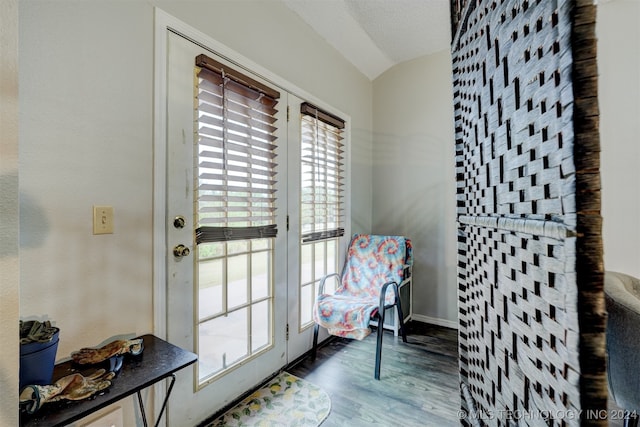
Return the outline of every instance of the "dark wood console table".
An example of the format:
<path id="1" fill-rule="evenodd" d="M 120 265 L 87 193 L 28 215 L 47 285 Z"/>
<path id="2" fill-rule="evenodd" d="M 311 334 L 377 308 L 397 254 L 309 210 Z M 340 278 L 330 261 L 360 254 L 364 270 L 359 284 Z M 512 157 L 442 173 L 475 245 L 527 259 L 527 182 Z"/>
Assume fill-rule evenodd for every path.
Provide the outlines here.
<path id="1" fill-rule="evenodd" d="M 175 379 L 175 373 L 189 365 L 193 364 L 198 358 L 195 354 L 180 348 L 152 335 L 143 335 L 144 349 L 141 355 L 133 357 L 126 356 L 119 372 L 108 389 L 86 400 L 78 401 L 63 401 L 44 404 L 36 413 L 31 415 L 24 413 L 20 414 L 20 426 L 29 427 L 43 426 L 52 427 L 63 426 L 83 418 L 122 399 L 135 393 L 137 394 L 144 425 L 148 426 L 140 391 L 166 378 L 170 378 L 170 383 L 155 425 L 158 425 L 168 401 Z M 65 376 L 78 372 L 86 376 L 97 369 L 94 367 L 86 368 L 68 361 L 56 365 L 54 369 L 53 382 Z"/>

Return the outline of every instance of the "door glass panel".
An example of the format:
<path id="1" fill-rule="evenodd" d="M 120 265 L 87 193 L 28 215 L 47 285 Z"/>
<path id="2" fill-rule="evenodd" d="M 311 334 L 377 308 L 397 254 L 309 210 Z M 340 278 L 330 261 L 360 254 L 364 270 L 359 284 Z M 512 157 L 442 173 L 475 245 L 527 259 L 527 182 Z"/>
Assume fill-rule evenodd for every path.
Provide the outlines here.
<path id="1" fill-rule="evenodd" d="M 268 249 L 270 248 L 269 244 L 271 240 L 269 239 L 256 239 L 251 242 L 253 251 L 256 251 Z"/>
<path id="2" fill-rule="evenodd" d="M 326 254 L 325 253 L 325 243 L 323 240 L 322 242 L 318 242 L 314 244 L 314 250 L 315 268 L 314 275 L 317 280 L 325 275 Z"/>
<path id="3" fill-rule="evenodd" d="M 199 346 L 201 349 L 198 356 L 198 369 L 201 377 L 208 377 L 221 370 L 223 364 L 222 359 L 222 347 L 217 347 L 216 344 L 221 339 L 215 333 L 219 322 L 213 321 L 199 324 Z"/>
<path id="4" fill-rule="evenodd" d="M 226 366 L 231 365 L 248 355 L 248 324 L 247 320 L 248 310 L 247 308 L 243 308 L 228 314 L 226 323 L 223 327 L 227 328 L 226 332 L 220 332 L 225 335 L 227 342 L 225 356 Z"/>
<path id="5" fill-rule="evenodd" d="M 319 286 L 321 279 L 326 275 L 337 271 L 337 246 L 338 238 L 315 242 L 301 243 L 301 277 L 299 298 L 300 308 L 300 326 L 301 330 L 311 326 L 313 324 L 312 313 L 313 305 Z M 325 293 L 331 293 L 335 292 L 338 282 L 334 277 L 325 282 Z"/>
<path id="6" fill-rule="evenodd" d="M 335 273 L 337 269 L 335 260 L 337 260 L 336 247 L 337 240 L 330 240 L 326 242 L 327 265 L 327 269 L 326 273 L 329 274 Z"/>
<path id="7" fill-rule="evenodd" d="M 314 288 L 313 284 L 305 285 L 306 286 L 301 287 L 301 306 L 300 310 L 301 316 L 300 322 L 302 326 L 308 324 L 312 321 L 312 310 L 314 298 Z"/>
<path id="8" fill-rule="evenodd" d="M 202 244 L 197 247 L 211 258 L 198 255 L 198 318 L 199 378 L 201 383 L 207 382 L 212 378 L 225 373 L 226 369 L 250 357 L 273 344 L 271 304 L 273 300 L 272 281 L 272 267 L 273 246 L 272 239 L 260 239 L 255 242 L 245 241 L 232 241 L 224 243 Z"/>
<path id="9" fill-rule="evenodd" d="M 203 319 L 221 313 L 223 309 L 223 259 L 210 259 L 199 262 L 198 267 L 199 303 L 199 318 Z"/>
<path id="10" fill-rule="evenodd" d="M 270 273 L 269 268 L 269 253 L 267 252 L 252 253 L 252 260 L 251 264 L 252 272 L 251 284 L 252 290 L 252 302 L 269 296 L 269 277 Z"/>
<path id="11" fill-rule="evenodd" d="M 270 314 L 268 301 L 264 301 L 252 305 L 252 316 L 251 323 L 252 321 L 251 336 L 251 351 L 255 352 L 267 346 L 270 341 L 270 330 L 271 332 L 270 321 L 271 317 Z"/>
<path id="12" fill-rule="evenodd" d="M 246 307 L 232 312 L 225 316 L 221 316 L 199 324 L 199 345 L 200 349 L 199 358 L 199 371 L 200 377 L 208 377 L 215 374 L 232 365 L 246 356 L 248 352 L 248 339 L 247 316 L 248 312 Z"/>
<path id="13" fill-rule="evenodd" d="M 299 292 L 301 331 L 311 326 L 313 301 L 322 278 L 326 275 L 337 271 L 337 241 L 344 233 L 343 199 L 344 181 L 344 154 L 343 133 L 346 125 L 345 121 L 304 101 L 300 106 L 300 151 L 299 155 L 300 185 L 300 199 L 299 203 L 300 215 L 301 278 Z M 324 292 L 331 292 L 335 279 L 326 282 Z"/>
<path id="14" fill-rule="evenodd" d="M 247 265 L 247 255 L 242 255 L 232 256 L 227 258 L 227 297 L 229 310 L 230 309 L 246 304 L 248 300 Z"/>
<path id="15" fill-rule="evenodd" d="M 231 241 L 227 243 L 227 253 L 230 255 L 239 253 L 243 253 L 248 251 L 248 244 L 249 242 L 245 240 L 239 240 L 237 241 Z"/>
<path id="16" fill-rule="evenodd" d="M 306 244 L 301 245 L 301 283 L 303 284 L 311 282 L 313 278 L 312 253 L 312 245 Z"/>
<path id="17" fill-rule="evenodd" d="M 216 242 L 214 243 L 203 243 L 198 246 L 198 251 L 199 259 L 202 260 L 212 258 L 220 257 L 224 255 L 225 244 L 221 242 Z"/>

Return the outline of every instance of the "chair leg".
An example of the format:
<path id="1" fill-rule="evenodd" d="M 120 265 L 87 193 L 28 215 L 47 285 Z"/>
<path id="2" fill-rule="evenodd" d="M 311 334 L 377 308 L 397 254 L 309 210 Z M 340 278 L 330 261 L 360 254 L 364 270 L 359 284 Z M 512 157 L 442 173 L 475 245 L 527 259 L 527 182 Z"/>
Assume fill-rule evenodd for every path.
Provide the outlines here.
<path id="1" fill-rule="evenodd" d="M 317 345 L 319 329 L 319 324 L 316 323 L 314 326 L 313 346 L 312 351 L 312 361 L 315 361 L 317 352 Z"/>
<path id="2" fill-rule="evenodd" d="M 398 314 L 399 322 L 399 326 L 402 337 L 403 342 L 407 342 L 405 327 L 403 317 L 403 312 L 401 306 L 398 288 L 394 286 L 394 289 L 396 293 L 396 309 Z"/>
<path id="3" fill-rule="evenodd" d="M 378 319 L 377 341 L 376 352 L 375 369 L 374 378 L 379 381 L 380 377 L 380 371 L 381 359 L 382 343 L 384 327 L 383 328 L 385 317 L 385 310 L 383 309 L 381 313 L 379 310 L 378 314 L 379 320 Z"/>

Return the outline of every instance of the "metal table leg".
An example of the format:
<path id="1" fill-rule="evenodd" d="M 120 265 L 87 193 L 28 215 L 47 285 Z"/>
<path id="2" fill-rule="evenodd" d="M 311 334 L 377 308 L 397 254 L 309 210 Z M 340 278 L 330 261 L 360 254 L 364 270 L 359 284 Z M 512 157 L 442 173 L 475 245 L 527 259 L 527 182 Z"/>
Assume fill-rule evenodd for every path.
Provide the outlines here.
<path id="1" fill-rule="evenodd" d="M 175 374 L 171 374 L 170 377 L 171 381 L 168 388 L 166 395 L 163 401 L 161 409 L 155 424 L 153 426 L 158 427 L 163 414 L 165 409 L 173 387 L 176 380 Z M 137 393 L 139 405 L 144 427 L 148 427 L 143 401 L 141 396 L 140 389 Z"/>

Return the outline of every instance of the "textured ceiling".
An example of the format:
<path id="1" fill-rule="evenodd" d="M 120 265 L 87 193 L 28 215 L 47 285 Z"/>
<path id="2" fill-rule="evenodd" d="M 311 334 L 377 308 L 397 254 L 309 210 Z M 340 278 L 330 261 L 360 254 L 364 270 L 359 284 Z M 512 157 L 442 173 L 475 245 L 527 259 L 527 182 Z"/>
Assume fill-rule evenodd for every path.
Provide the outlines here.
<path id="1" fill-rule="evenodd" d="M 449 0 L 282 0 L 286 5 L 297 14 L 321 36 L 359 69 L 365 75 L 372 80 L 394 65 L 448 48 L 451 36 L 449 10 Z"/>

